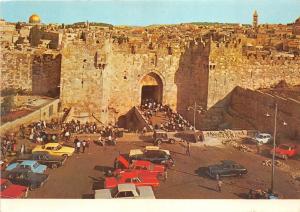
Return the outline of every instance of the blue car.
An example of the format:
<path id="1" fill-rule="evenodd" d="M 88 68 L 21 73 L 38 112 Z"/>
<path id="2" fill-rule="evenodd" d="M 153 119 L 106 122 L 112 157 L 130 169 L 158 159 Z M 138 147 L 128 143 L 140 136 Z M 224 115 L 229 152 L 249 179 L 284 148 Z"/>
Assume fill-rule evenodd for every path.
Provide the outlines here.
<path id="1" fill-rule="evenodd" d="M 6 171 L 18 170 L 18 169 L 22 170 L 23 169 L 28 170 L 34 173 L 40 173 L 40 174 L 44 173 L 47 168 L 47 166 L 46 165 L 42 165 L 37 162 L 38 161 L 32 160 L 26 160 L 20 163 L 13 163 L 8 166 L 7 165 Z"/>

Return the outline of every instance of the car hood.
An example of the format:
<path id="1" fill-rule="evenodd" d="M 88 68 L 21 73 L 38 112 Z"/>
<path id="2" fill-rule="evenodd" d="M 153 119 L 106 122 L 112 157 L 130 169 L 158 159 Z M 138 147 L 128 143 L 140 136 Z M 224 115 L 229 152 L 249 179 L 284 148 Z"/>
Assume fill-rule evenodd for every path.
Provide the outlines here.
<path id="1" fill-rule="evenodd" d="M 102 189 L 98 190 L 95 190 L 95 194 L 94 198 L 97 199 L 110 199 L 112 198 L 110 189 Z"/>
<path id="2" fill-rule="evenodd" d="M 11 164 L 6 167 L 6 171 L 10 171 L 15 168 L 20 164 L 18 163 L 13 163 Z"/>
<path id="3" fill-rule="evenodd" d="M 8 187 L 8 188 L 1 192 L 1 197 L 4 198 L 19 198 L 21 197 L 23 193 L 27 191 L 27 187 L 23 186 L 16 185 L 12 185 Z"/>
<path id="4" fill-rule="evenodd" d="M 140 198 L 145 199 L 155 199 L 155 196 L 153 191 L 151 187 L 152 186 L 139 186 L 138 188 L 140 192 Z"/>

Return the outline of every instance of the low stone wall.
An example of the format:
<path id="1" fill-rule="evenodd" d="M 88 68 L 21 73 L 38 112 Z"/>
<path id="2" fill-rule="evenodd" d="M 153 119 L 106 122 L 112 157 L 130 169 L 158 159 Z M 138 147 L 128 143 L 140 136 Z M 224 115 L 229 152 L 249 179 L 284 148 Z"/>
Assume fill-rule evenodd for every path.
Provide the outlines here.
<path id="1" fill-rule="evenodd" d="M 25 125 L 27 125 L 33 122 L 35 122 L 41 120 L 48 120 L 58 115 L 58 105 L 60 101 L 59 99 L 56 99 L 54 100 L 31 113 L 21 118 L 15 120 L 11 122 L 8 122 L 2 125 L 0 129 L 0 134 L 3 135 L 7 132 L 12 131 L 17 131 L 22 124 Z"/>

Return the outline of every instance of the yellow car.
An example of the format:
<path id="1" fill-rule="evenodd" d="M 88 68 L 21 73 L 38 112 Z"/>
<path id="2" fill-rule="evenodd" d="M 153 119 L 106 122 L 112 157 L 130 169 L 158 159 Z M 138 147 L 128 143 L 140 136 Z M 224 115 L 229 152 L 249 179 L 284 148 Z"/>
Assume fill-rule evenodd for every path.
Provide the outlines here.
<path id="1" fill-rule="evenodd" d="M 40 152 L 42 151 L 47 152 L 52 155 L 59 156 L 70 156 L 74 153 L 75 149 L 71 147 L 63 146 L 61 144 L 57 143 L 48 143 L 44 145 L 39 145 L 35 147 L 32 151 L 32 153 L 36 152 Z"/>

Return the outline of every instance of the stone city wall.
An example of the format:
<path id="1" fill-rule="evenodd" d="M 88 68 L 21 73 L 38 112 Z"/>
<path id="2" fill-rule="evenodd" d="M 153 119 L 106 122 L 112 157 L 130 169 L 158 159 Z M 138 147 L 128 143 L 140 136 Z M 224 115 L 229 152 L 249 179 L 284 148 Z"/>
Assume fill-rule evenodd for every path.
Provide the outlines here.
<path id="1" fill-rule="evenodd" d="M 230 104 L 230 108 L 236 112 L 246 120 L 251 123 L 254 127 L 260 131 L 269 133 L 273 134 L 274 126 L 275 101 L 278 105 L 277 131 L 279 137 L 287 137 L 291 139 L 300 139 L 300 102 L 295 100 L 291 99 L 282 98 L 278 96 L 274 96 L 258 91 L 253 91 L 249 89 L 245 89 L 240 87 L 237 87 L 232 94 Z M 287 125 L 283 125 L 283 121 L 287 123 Z M 271 115 L 268 117 L 265 115 L 267 114 Z"/>
<path id="2" fill-rule="evenodd" d="M 59 96 L 61 71 L 61 54 L 44 53 L 40 55 L 35 55 L 33 59 L 32 70 L 32 93 L 35 95 L 41 95 L 55 97 Z"/>
<path id="3" fill-rule="evenodd" d="M 277 83 L 281 80 L 285 80 L 288 84 L 293 85 L 300 84 L 300 57 L 296 57 L 292 58 L 288 57 L 276 57 L 272 56 L 258 57 L 253 55 L 251 56 L 243 56 L 241 46 L 239 45 L 235 48 L 235 44 L 231 43 L 226 47 L 224 43 L 219 44 L 218 48 L 216 43 L 212 43 L 211 46 L 210 57 L 209 57 L 211 65 L 209 72 L 208 101 L 208 107 L 210 108 L 218 102 L 223 100 L 236 86 L 240 86 L 244 88 L 254 89 L 263 88 L 267 88 Z"/>
<path id="4" fill-rule="evenodd" d="M 165 46 L 144 52 L 138 49 L 149 48 L 141 45 L 136 51 L 132 51 L 132 46 L 123 44 L 114 43 L 108 39 L 101 43 L 87 43 L 90 41 L 81 41 L 66 43 L 62 51 L 62 75 L 61 96 L 63 107 L 69 107 L 74 106 L 79 112 L 88 112 L 100 115 L 100 120 L 104 123 L 117 121 L 118 117 L 127 113 L 132 107 L 140 104 L 141 100 L 141 92 L 143 84 L 143 78 L 150 73 L 161 83 L 162 89 L 162 104 L 169 104 L 172 109 L 185 113 L 188 105 L 193 104 L 195 99 L 202 104 L 206 105 L 207 89 L 207 72 L 205 68 L 208 60 L 206 56 L 208 49 L 201 44 L 191 44 L 183 53 L 177 51 L 171 52 L 167 50 Z"/>
<path id="5" fill-rule="evenodd" d="M 17 88 L 15 89 L 21 88 L 30 91 L 32 90 L 32 59 L 33 57 L 31 53 L 24 52 L 16 50 L 12 50 L 10 51 L 3 50 L 1 53 L 0 63 L 1 71 L 1 90 L 5 89 L 6 88 Z"/>

